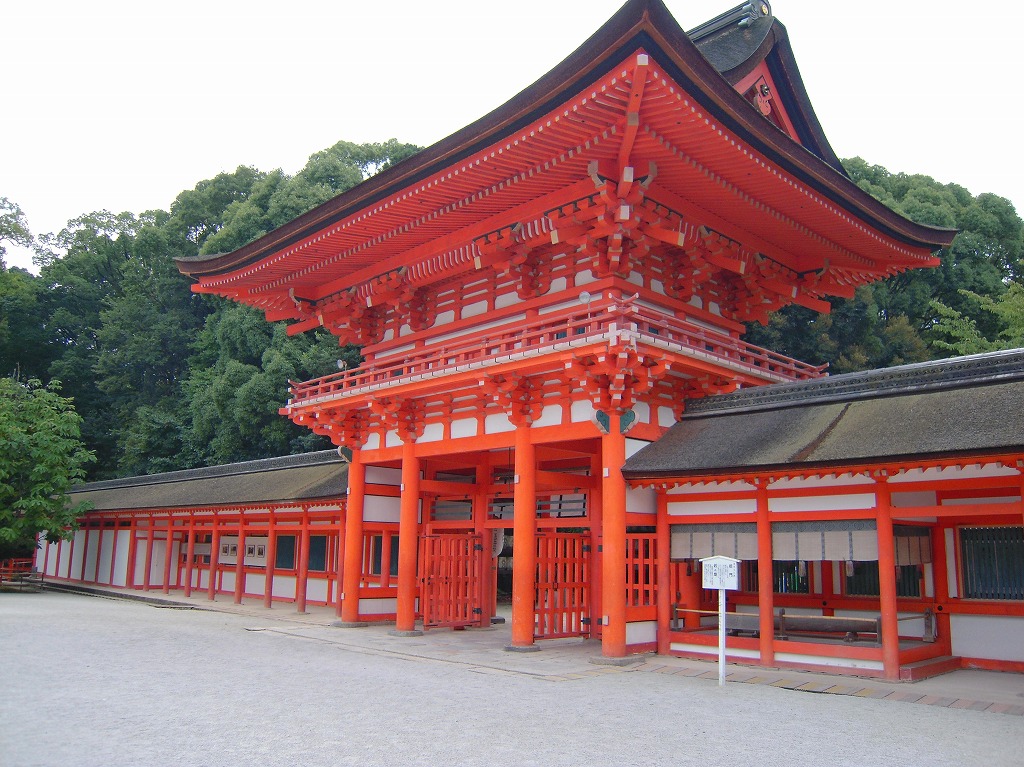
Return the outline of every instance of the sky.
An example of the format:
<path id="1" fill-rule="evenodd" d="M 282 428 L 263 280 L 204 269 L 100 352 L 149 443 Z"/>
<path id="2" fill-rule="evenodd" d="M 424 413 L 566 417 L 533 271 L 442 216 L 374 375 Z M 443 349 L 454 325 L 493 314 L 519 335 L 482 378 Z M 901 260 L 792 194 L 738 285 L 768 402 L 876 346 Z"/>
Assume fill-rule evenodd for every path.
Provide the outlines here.
<path id="1" fill-rule="evenodd" d="M 71 218 L 105 209 L 114 212 L 168 209 L 178 193 L 237 165 L 297 173 L 309 155 L 343 140 L 361 143 L 396 139 L 427 147 L 496 108 L 562 61 L 619 8 L 625 0 L 420 0 L 295 0 L 285 3 L 256 0 L 181 0 L 172 4 L 114 0 L 48 0 L 7 5 L 0 28 L 0 195 L 20 205 L 34 234 L 60 231 Z M 908 0 L 775 0 L 771 11 L 785 25 L 812 104 L 837 155 L 860 156 L 893 172 L 917 173 L 1007 198 L 1024 214 L 1024 162 L 1013 147 L 1024 135 L 1015 4 L 993 0 L 912 2 Z M 683 29 L 690 29 L 732 7 L 740 0 L 665 0 Z M 31 254 L 7 244 L 7 265 L 31 268 Z"/>

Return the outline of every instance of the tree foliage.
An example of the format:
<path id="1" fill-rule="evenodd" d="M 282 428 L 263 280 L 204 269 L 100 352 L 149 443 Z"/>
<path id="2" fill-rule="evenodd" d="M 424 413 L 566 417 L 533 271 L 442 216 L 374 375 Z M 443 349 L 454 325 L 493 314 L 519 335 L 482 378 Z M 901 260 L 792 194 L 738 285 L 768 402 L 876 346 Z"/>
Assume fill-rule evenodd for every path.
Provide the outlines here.
<path id="1" fill-rule="evenodd" d="M 774 314 L 766 326 L 751 325 L 747 338 L 752 342 L 816 364 L 829 363 L 832 373 L 861 370 L 1022 345 L 1024 341 L 1014 330 L 1014 300 L 1024 279 L 1024 225 L 1009 200 L 990 194 L 973 195 L 957 184 L 941 184 L 928 176 L 893 173 L 856 157 L 843 163 L 852 179 L 881 202 L 918 223 L 959 229 L 951 246 L 939 252 L 940 265 L 934 269 L 913 270 L 858 289 L 853 299 L 832 299 L 830 315 L 821 315 L 793 305 Z"/>
<path id="2" fill-rule="evenodd" d="M 71 220 L 61 232 L 42 236 L 36 246 L 40 275 L 0 267 L 0 375 L 62 380 L 62 394 L 75 400 L 83 441 L 98 456 L 89 478 L 143 474 L 327 448 L 330 443 L 278 415 L 290 380 L 303 380 L 333 372 L 339 358 L 357 364 L 358 349 L 339 349 L 334 338 L 320 331 L 289 338 L 282 325 L 269 325 L 258 311 L 227 301 L 196 295 L 174 265 L 174 257 L 232 251 L 407 157 L 418 148 L 395 141 L 359 145 L 343 141 L 314 154 L 295 176 L 242 166 L 200 182 L 177 196 L 168 209 L 133 213 L 94 212 Z M 973 195 L 957 184 L 941 184 L 926 176 L 899 174 L 856 158 L 845 163 L 851 179 L 885 204 L 919 222 L 961 230 L 951 246 L 939 253 L 940 267 L 908 272 L 859 289 L 851 299 L 833 299 L 829 315 L 793 305 L 771 316 L 767 325 L 750 327 L 747 338 L 752 342 L 841 373 L 1024 344 L 1024 245 L 1021 220 L 1008 200 L 989 194 Z M 33 242 L 23 215 L 17 206 L 0 197 L 0 242 Z"/>
<path id="3" fill-rule="evenodd" d="M 42 236 L 37 246 L 38 277 L 22 270 L 0 271 L 0 375 L 18 370 L 22 376 L 61 379 L 64 394 L 74 398 L 85 443 L 98 455 L 90 479 L 143 474 L 327 448 L 330 442 L 278 416 L 290 380 L 303 380 L 335 371 L 338 358 L 358 359 L 356 350 L 338 350 L 336 339 L 322 331 L 292 338 L 248 307 L 193 294 L 173 258 L 235 249 L 412 154 L 418 148 L 392 140 L 368 145 L 342 142 L 311 156 L 305 167 L 292 178 L 278 170 L 267 173 L 243 166 L 200 182 L 177 196 L 169 209 L 139 213 L 99 211 L 72 219 L 62 231 Z M 10 204 L 0 234 L 28 232 L 19 208 Z"/>
<path id="4" fill-rule="evenodd" d="M 13 378 L 0 378 L 0 466 L 0 543 L 17 546 L 32 542 L 39 533 L 45 531 L 47 540 L 52 542 L 68 537 L 76 519 L 86 508 L 83 504 L 69 505 L 67 493 L 71 486 L 84 478 L 86 465 L 94 458 L 81 441 L 79 429 L 81 420 L 75 412 L 70 399 L 60 396 L 58 381 L 44 387 L 37 379 L 22 383 Z"/>

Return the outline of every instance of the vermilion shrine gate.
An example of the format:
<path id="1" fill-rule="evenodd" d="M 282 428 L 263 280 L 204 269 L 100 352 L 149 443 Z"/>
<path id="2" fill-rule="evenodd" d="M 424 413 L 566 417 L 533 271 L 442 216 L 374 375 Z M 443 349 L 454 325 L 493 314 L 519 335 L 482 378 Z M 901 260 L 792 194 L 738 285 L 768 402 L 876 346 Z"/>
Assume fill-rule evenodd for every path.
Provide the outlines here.
<path id="1" fill-rule="evenodd" d="M 369 476 L 389 469 L 400 486 L 396 618 L 398 632 L 412 631 L 419 613 L 427 626 L 485 623 L 492 613 L 491 534 L 511 525 L 514 541 L 512 647 L 530 647 L 535 639 L 572 633 L 600 636 L 607 657 L 651 644 L 654 492 L 628 489 L 620 470 L 627 456 L 658 437 L 680 417 L 684 400 L 757 385 L 818 377 L 824 371 L 744 343 L 742 325 L 792 302 L 826 312 L 828 295 L 851 296 L 858 286 L 912 268 L 936 264 L 931 252 L 950 241 L 954 232 L 914 225 L 872 199 L 847 178 L 813 115 L 783 28 L 763 3 L 738 8 L 686 36 L 659 0 L 633 0 L 564 62 L 491 115 L 232 254 L 179 260 L 180 270 L 197 280 L 194 290 L 248 303 L 296 333 L 321 326 L 364 351 L 361 367 L 293 386 L 283 414 L 351 451 L 339 613 L 346 624 L 361 621 L 359 586 Z"/>
<path id="2" fill-rule="evenodd" d="M 991 581 L 982 550 L 1016 551 L 1022 520 L 1020 482 L 1024 438 L 994 415 L 1021 397 L 1019 383 L 988 397 L 1013 376 L 1014 358 L 822 380 L 823 370 L 743 342 L 743 325 L 791 303 L 826 312 L 828 296 L 852 296 L 857 287 L 912 268 L 934 266 L 933 253 L 956 233 L 913 224 L 866 195 L 847 177 L 814 116 L 784 29 L 764 2 L 740 6 L 685 34 L 659 0 L 632 0 L 559 66 L 489 116 L 233 253 L 179 260 L 195 290 L 250 304 L 296 333 L 322 327 L 363 349 L 361 366 L 293 386 L 281 414 L 330 438 L 348 460 L 346 499 L 296 479 L 289 498 L 187 509 L 160 495 L 161 510 L 106 497 L 92 524 L 131 525 L 127 546 L 138 564 L 118 584 L 262 596 L 335 605 L 343 625 L 393 619 L 400 634 L 423 627 L 487 625 L 494 611 L 496 555 L 512 531 L 512 649 L 533 649 L 538 638 L 595 636 L 610 659 L 643 650 L 708 655 L 707 596 L 698 588 L 697 559 L 723 553 L 744 561 L 745 590 L 732 598 L 731 660 L 899 676 L 902 665 L 958 651 L 1004 668 L 1024 668 L 1024 658 L 977 642 L 977 616 L 1021 616 L 1024 582 L 992 598 L 989 586 L 966 585 L 967 571 Z M 887 438 L 864 447 L 855 435 L 898 427 L 901 404 L 941 413 L 953 388 L 976 403 L 979 440 L 953 429 L 938 448 L 913 435 L 935 436 L 930 425 L 907 419 L 899 456 L 886 452 Z M 954 610 L 964 619 L 933 614 L 933 647 L 901 649 L 900 613 Z M 887 379 L 909 382 L 891 412 L 852 404 L 888 387 Z M 292 556 L 248 559 L 246 537 L 291 547 Z M 880 642 L 870 650 L 840 639 L 860 631 Z M 848 448 L 821 457 L 819 447 L 841 433 Z M 320 457 L 301 471 L 345 471 Z M 1017 599 L 1015 605 L 956 602 L 960 599 Z M 224 477 L 251 471 L 243 465 L 211 472 Z M 94 564 L 98 574 L 106 540 L 101 533 Z M 875 613 L 874 630 L 855 615 Z M 52 574 L 64 577 L 60 550 Z M 136 479 L 117 492 L 138 494 Z M 795 412 L 806 429 L 788 428 Z M 818 638 L 794 642 L 787 631 Z M 905 567 L 906 587 L 891 576 Z"/>

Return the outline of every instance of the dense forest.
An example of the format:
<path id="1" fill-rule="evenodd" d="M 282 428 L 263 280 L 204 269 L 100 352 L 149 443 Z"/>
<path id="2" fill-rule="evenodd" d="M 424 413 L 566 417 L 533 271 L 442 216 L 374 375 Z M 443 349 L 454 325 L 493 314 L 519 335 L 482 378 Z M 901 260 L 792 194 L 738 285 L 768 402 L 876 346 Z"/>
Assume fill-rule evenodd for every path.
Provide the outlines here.
<path id="1" fill-rule="evenodd" d="M 104 210 L 74 219 L 61 232 L 32 239 L 18 205 L 0 197 L 0 375 L 60 382 L 60 394 L 75 401 L 87 447 L 96 453 L 90 479 L 160 472 L 328 448 L 327 441 L 277 415 L 289 381 L 307 379 L 335 371 L 340 356 L 357 362 L 358 349 L 339 350 L 333 337 L 321 332 L 288 338 L 283 324 L 269 325 L 260 313 L 241 305 L 190 293 L 189 282 L 174 266 L 174 257 L 232 251 L 415 152 L 419 148 L 393 140 L 375 145 L 341 142 L 312 156 L 295 176 L 243 167 L 201 182 L 178 195 L 168 210 L 113 214 Z M 828 362 L 832 372 L 844 372 L 1024 345 L 1024 274 L 1022 221 L 1008 200 L 987 193 L 974 196 L 957 184 L 941 184 L 926 176 L 894 173 L 856 158 L 844 164 L 856 183 L 887 205 L 920 223 L 959 228 L 960 232 L 937 269 L 915 271 L 860 289 L 852 300 L 834 299 L 830 316 L 793 306 L 775 314 L 767 326 L 751 326 L 747 340 L 815 364 Z M 2 266 L 3 241 L 35 247 L 40 275 Z"/>

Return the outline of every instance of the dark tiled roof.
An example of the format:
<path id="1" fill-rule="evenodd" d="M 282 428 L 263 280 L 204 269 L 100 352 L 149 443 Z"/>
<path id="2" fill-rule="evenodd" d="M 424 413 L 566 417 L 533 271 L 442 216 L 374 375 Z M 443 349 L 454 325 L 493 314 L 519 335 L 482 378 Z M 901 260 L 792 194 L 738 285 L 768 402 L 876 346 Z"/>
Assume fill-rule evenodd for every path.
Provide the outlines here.
<path id="1" fill-rule="evenodd" d="M 145 476 L 96 482 L 78 486 L 71 491 L 73 501 L 90 501 L 97 511 L 233 505 L 245 505 L 278 501 L 298 501 L 339 498 L 347 493 L 347 465 L 334 450 Z"/>
<path id="2" fill-rule="evenodd" d="M 1024 451 L 1024 349 L 821 378 L 814 381 L 759 387 L 687 403 L 686 415 L 664 437 L 631 457 L 622 471 L 628 478 L 708 475 L 789 467 L 827 466 L 908 458 Z"/>

